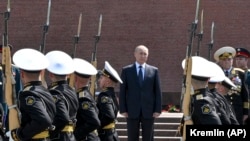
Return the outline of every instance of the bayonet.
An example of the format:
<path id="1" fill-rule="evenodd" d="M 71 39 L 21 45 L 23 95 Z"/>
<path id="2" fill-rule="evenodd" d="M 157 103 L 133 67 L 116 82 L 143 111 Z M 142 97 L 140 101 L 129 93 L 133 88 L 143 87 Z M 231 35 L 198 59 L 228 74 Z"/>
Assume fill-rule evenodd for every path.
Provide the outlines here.
<path id="1" fill-rule="evenodd" d="M 198 38 L 197 49 L 196 55 L 199 56 L 200 56 L 200 47 L 203 36 L 203 10 L 202 8 L 201 17 L 200 24 L 201 22 L 200 27 L 200 33 L 197 34 Z"/>
<path id="2" fill-rule="evenodd" d="M 42 40 L 40 46 L 40 50 L 44 55 L 45 51 L 45 47 L 46 35 L 48 31 L 49 28 L 50 18 L 51 2 L 51 0 L 48 0 L 48 6 L 47 17 L 46 22 L 43 27 L 43 33 Z"/>
<path id="3" fill-rule="evenodd" d="M 211 40 L 209 44 L 208 45 L 208 60 L 211 60 L 211 52 L 213 47 L 214 41 L 214 22 L 212 22 L 211 29 Z"/>
<path id="4" fill-rule="evenodd" d="M 73 52 L 71 56 L 73 58 L 75 58 L 76 53 L 77 45 L 79 41 L 80 34 L 82 21 L 82 13 L 80 13 L 79 20 L 78 24 L 77 33 L 74 37 L 74 48 Z M 73 72 L 71 75 L 70 73 L 69 80 L 69 84 L 73 89 L 74 87 L 75 78 L 74 80 L 75 77 Z"/>
<path id="5" fill-rule="evenodd" d="M 102 13 L 99 18 L 99 21 L 98 32 L 96 36 L 94 36 L 95 40 L 94 46 L 94 50 L 92 54 L 92 57 L 91 62 L 94 67 L 97 68 L 97 61 L 96 57 L 97 49 L 97 43 L 99 42 L 101 33 L 102 21 Z M 91 77 L 90 88 L 89 86 L 90 91 L 94 98 L 95 98 L 96 82 L 96 75 L 94 75 Z"/>

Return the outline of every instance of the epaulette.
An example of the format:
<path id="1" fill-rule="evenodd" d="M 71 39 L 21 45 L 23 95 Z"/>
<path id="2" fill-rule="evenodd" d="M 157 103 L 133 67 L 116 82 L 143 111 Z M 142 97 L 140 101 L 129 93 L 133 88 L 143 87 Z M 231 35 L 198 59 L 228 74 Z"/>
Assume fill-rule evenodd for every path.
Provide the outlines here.
<path id="1" fill-rule="evenodd" d="M 244 73 L 246 71 L 240 68 L 233 68 L 232 72 L 233 71 L 239 71 Z"/>
<path id="2" fill-rule="evenodd" d="M 86 95 L 84 91 L 83 91 L 79 93 L 79 98 L 85 97 L 85 95 Z"/>
<path id="3" fill-rule="evenodd" d="M 101 92 L 105 92 L 108 91 L 108 90 L 109 89 L 105 88 L 101 90 L 103 91 Z"/>
<path id="4" fill-rule="evenodd" d="M 23 91 L 29 91 L 32 87 L 33 86 L 28 86 L 24 88 Z"/>

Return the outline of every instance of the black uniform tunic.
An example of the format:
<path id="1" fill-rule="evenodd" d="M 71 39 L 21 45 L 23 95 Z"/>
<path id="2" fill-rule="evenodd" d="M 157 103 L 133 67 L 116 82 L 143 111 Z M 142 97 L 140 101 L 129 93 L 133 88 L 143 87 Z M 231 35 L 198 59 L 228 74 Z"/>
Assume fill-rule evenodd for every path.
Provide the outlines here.
<path id="1" fill-rule="evenodd" d="M 87 86 L 82 88 L 80 88 L 77 92 L 79 103 L 79 108 L 77 114 L 77 120 L 76 127 L 74 133 L 77 140 L 78 141 L 100 141 L 100 139 L 98 135 L 97 130 L 98 129 L 100 125 L 100 121 L 98 117 L 98 110 L 96 106 L 96 103 L 94 99 L 90 93 Z"/>
<path id="2" fill-rule="evenodd" d="M 222 123 L 216 109 L 215 103 L 214 99 L 209 96 L 210 95 L 206 88 L 202 89 L 195 90 L 195 92 L 193 96 L 192 94 L 191 101 L 191 109 L 192 117 L 191 115 L 194 124 L 200 124 L 209 125 L 207 124 L 216 125 L 221 125 Z"/>
<path id="3" fill-rule="evenodd" d="M 236 118 L 234 111 L 226 98 L 222 95 L 217 92 L 216 89 L 210 89 L 211 95 L 211 97 L 215 100 L 217 112 L 218 113 L 222 123 L 222 125 L 239 125 L 239 124 Z"/>
<path id="4" fill-rule="evenodd" d="M 53 98 L 47 89 L 42 86 L 42 82 L 40 81 L 33 81 L 24 85 L 24 89 L 19 93 L 18 98 L 18 106 L 22 115 L 21 118 L 21 123 L 20 127 L 12 131 L 12 138 L 16 136 L 15 135 L 13 136 L 14 133 L 20 140 L 25 141 L 40 140 L 44 140 L 48 141 L 48 139 L 42 137 L 42 135 L 40 139 L 32 139 L 35 135 L 53 128 L 52 124 L 56 111 L 55 103 Z"/>
<path id="5" fill-rule="evenodd" d="M 225 96 L 229 101 L 229 102 L 232 106 L 235 112 L 237 120 L 238 120 L 239 124 L 243 124 L 243 115 L 248 115 L 249 105 L 248 101 L 249 97 L 248 90 L 246 86 L 246 83 L 244 83 L 246 78 L 245 73 L 238 70 L 236 69 L 238 68 L 233 68 L 230 73 L 228 77 L 237 87 L 236 89 L 230 91 L 227 96 Z"/>
<path id="6" fill-rule="evenodd" d="M 115 124 L 117 116 L 118 110 L 118 102 L 113 87 L 109 87 L 104 90 L 98 95 L 97 104 L 97 106 L 99 110 L 99 118 L 101 122 L 101 126 L 98 131 L 101 141 L 119 141 L 118 135 L 116 130 L 115 129 L 115 128 L 104 129 L 104 127 L 111 124 Z"/>
<path id="7" fill-rule="evenodd" d="M 72 131 L 65 129 L 66 128 L 70 126 L 71 126 L 73 130 L 73 127 L 76 121 L 76 117 L 78 106 L 78 101 L 76 93 L 68 84 L 67 81 L 61 80 L 63 81 L 58 81 L 51 84 L 51 86 L 49 86 L 49 90 L 50 92 L 53 96 L 55 100 L 56 104 L 56 111 L 57 109 L 56 115 L 52 124 L 56 126 L 55 130 L 50 132 L 50 135 L 51 139 L 61 141 L 74 141 L 76 140 Z"/>

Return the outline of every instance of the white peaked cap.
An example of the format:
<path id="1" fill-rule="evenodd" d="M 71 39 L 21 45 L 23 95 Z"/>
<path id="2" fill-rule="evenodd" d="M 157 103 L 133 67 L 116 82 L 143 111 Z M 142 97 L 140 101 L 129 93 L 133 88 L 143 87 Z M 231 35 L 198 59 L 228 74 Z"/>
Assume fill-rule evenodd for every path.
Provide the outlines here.
<path id="1" fill-rule="evenodd" d="M 54 74 L 61 75 L 65 75 L 70 74 L 74 72 L 73 59 L 66 53 L 62 51 L 54 50 L 56 51 L 51 51 L 49 52 L 45 55 L 47 58 L 49 62 L 49 66 L 47 68 L 48 71 Z"/>
<path id="2" fill-rule="evenodd" d="M 215 74 L 215 76 L 211 77 L 209 81 L 209 82 L 213 83 L 222 82 L 225 78 L 225 74 L 222 69 L 219 65 L 213 62 L 210 62 L 212 66 L 211 71 L 211 72 Z"/>
<path id="3" fill-rule="evenodd" d="M 221 59 L 219 58 L 233 58 L 236 54 L 236 52 L 235 48 L 234 48 L 230 46 L 226 46 L 219 48 L 214 54 L 214 58 L 217 62 Z"/>
<path id="4" fill-rule="evenodd" d="M 236 88 L 236 86 L 229 78 L 225 76 L 224 80 L 222 81 L 225 83 L 230 86 L 232 87 L 230 88 L 234 87 L 232 88 Z"/>
<path id="5" fill-rule="evenodd" d="M 37 71 L 42 70 L 47 68 L 49 64 L 48 59 L 45 57 L 46 56 L 37 50 L 29 48 L 23 48 L 25 49 L 21 49 L 15 52 L 13 56 L 13 61 L 15 65 L 21 69 L 29 71 Z"/>
<path id="6" fill-rule="evenodd" d="M 192 66 L 191 75 L 196 76 L 208 78 L 215 76 L 214 72 L 211 72 L 213 66 L 211 64 L 208 60 L 202 57 L 198 56 L 194 56 L 190 57 L 192 58 Z M 184 70 L 185 66 L 186 60 L 185 58 L 182 62 L 182 67 Z"/>
<path id="7" fill-rule="evenodd" d="M 83 75 L 95 75 L 97 74 L 97 70 L 96 69 L 92 64 L 87 61 L 83 59 L 78 58 L 74 58 L 73 60 L 74 68 L 75 72 L 76 72 Z"/>
<path id="8" fill-rule="evenodd" d="M 105 65 L 103 70 L 102 73 L 107 76 L 109 76 L 109 78 L 113 80 L 118 82 L 123 83 L 123 82 L 120 77 L 116 70 L 110 65 L 108 61 L 105 61 Z"/>

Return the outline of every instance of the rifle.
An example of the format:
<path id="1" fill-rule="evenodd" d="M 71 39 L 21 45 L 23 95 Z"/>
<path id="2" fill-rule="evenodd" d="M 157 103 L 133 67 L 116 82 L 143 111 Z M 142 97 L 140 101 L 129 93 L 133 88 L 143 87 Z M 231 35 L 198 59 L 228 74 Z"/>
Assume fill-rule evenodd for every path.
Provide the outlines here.
<path id="1" fill-rule="evenodd" d="M 211 40 L 209 44 L 208 45 L 208 59 L 210 62 L 211 58 L 211 53 L 213 46 L 213 42 L 215 41 L 213 41 L 214 27 L 214 22 L 212 22 L 211 29 Z"/>
<path id="2" fill-rule="evenodd" d="M 94 45 L 94 50 L 92 54 L 91 64 L 96 68 L 97 68 L 97 61 L 96 57 L 97 49 L 97 43 L 99 42 L 100 38 L 101 31 L 102 19 L 102 15 L 101 13 L 99 20 L 98 34 L 95 36 L 94 35 L 95 40 Z M 96 82 L 96 75 L 92 75 L 91 77 L 90 88 L 89 88 L 91 93 L 95 99 Z"/>
<path id="3" fill-rule="evenodd" d="M 191 23 L 190 38 L 189 43 L 187 47 L 186 57 L 185 61 L 184 74 L 185 78 L 183 84 L 185 87 L 182 103 L 183 119 L 183 123 L 182 140 L 185 141 L 186 139 L 186 125 L 192 125 L 193 123 L 192 119 L 191 118 L 190 108 L 191 94 L 191 79 L 192 61 L 192 53 L 193 41 L 195 36 L 195 32 L 197 27 L 198 19 L 199 4 L 199 0 L 197 0 L 196 12 L 195 21 Z"/>
<path id="4" fill-rule="evenodd" d="M 39 48 L 40 52 L 42 52 L 44 55 L 45 51 L 45 45 L 46 37 L 49 27 L 50 10 L 51 8 L 51 0 L 48 0 L 48 6 L 47 19 L 46 23 L 43 27 L 43 31 L 42 40 L 40 46 L 40 50 Z M 45 80 L 45 71 L 42 71 L 41 75 L 40 76 L 40 80 L 41 80 L 44 87 L 47 88 L 47 84 Z"/>
<path id="5" fill-rule="evenodd" d="M 82 12 L 79 17 L 79 21 L 78 26 L 77 35 L 74 36 L 74 48 L 73 52 L 71 56 L 73 59 L 75 57 L 77 45 L 79 41 L 81 27 L 82 19 Z M 74 87 L 75 77 L 73 72 L 69 77 L 70 77 L 69 80 L 69 84 L 73 89 Z"/>
<path id="6" fill-rule="evenodd" d="M 8 114 L 9 122 L 9 130 L 12 130 L 17 128 L 20 127 L 20 112 L 17 106 L 16 98 L 15 83 L 16 83 L 12 72 L 11 53 L 10 48 L 8 42 L 8 22 L 10 15 L 10 0 L 8 0 L 7 9 L 7 10 L 4 14 L 4 30 L 3 39 L 2 58 L 2 70 L 3 88 L 3 92 L 7 106 L 8 106 L 9 116 Z"/>
<path id="7" fill-rule="evenodd" d="M 203 11 L 202 9 L 201 16 L 201 23 L 200 32 L 201 33 L 197 34 L 198 38 L 198 42 L 196 55 L 199 56 L 200 54 L 200 46 L 203 36 Z"/>

